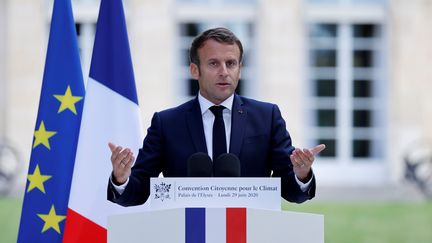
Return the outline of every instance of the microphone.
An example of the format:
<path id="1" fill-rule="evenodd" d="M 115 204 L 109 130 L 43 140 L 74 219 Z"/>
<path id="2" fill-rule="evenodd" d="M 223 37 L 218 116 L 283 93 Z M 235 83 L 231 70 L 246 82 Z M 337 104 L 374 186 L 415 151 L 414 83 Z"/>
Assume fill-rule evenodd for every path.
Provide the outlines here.
<path id="1" fill-rule="evenodd" d="M 213 163 L 214 176 L 217 177 L 240 177 L 241 171 L 240 166 L 240 162 L 239 158 L 235 155 L 231 153 L 224 153 L 219 156 Z"/>
<path id="2" fill-rule="evenodd" d="M 190 156 L 187 162 L 187 176 L 190 177 L 212 177 L 212 163 L 211 159 L 208 155 L 208 154 L 202 152 L 198 152 Z"/>

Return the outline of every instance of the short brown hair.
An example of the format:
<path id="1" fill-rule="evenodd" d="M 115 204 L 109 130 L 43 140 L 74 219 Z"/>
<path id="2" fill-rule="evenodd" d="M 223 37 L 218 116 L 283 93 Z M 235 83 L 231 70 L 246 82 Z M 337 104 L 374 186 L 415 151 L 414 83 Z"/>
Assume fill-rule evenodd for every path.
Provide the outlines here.
<path id="1" fill-rule="evenodd" d="M 204 45 L 205 41 L 212 39 L 220 43 L 229 44 L 231 45 L 236 43 L 239 48 L 240 52 L 239 62 L 242 63 L 243 53 L 243 47 L 241 42 L 235 35 L 235 34 L 228 29 L 221 27 L 217 28 L 210 29 L 197 36 L 193 41 L 189 53 L 189 58 L 190 62 L 195 64 L 199 67 L 200 62 L 198 54 L 198 49 Z"/>

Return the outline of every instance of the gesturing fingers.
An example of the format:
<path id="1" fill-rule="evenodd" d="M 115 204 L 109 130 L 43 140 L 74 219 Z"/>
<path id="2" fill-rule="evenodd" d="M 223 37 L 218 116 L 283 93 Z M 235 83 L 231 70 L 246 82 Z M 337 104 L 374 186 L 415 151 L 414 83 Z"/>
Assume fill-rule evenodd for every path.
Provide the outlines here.
<path id="1" fill-rule="evenodd" d="M 113 169 L 113 182 L 119 185 L 120 185 L 126 182 L 131 173 L 131 168 L 134 162 L 134 157 L 132 151 L 128 148 L 123 149 L 121 146 L 116 146 L 116 145 L 112 143 L 108 143 L 109 148 L 111 152 L 111 161 Z"/>
<path id="2" fill-rule="evenodd" d="M 114 149 L 115 150 L 117 146 L 114 144 L 110 142 L 109 141 L 108 145 L 112 153 L 113 151 L 114 153 Z"/>
<path id="3" fill-rule="evenodd" d="M 304 166 L 298 159 L 295 155 L 292 154 L 290 157 L 292 163 L 295 169 L 296 168 L 300 168 Z"/>
<path id="4" fill-rule="evenodd" d="M 125 148 L 127 149 L 122 150 L 118 155 L 114 161 L 114 163 L 120 167 L 121 168 L 125 168 L 128 163 L 130 158 L 128 157 L 132 154 L 130 150 L 131 149 Z"/>
<path id="5" fill-rule="evenodd" d="M 134 159 L 133 153 L 128 149 L 125 149 L 124 154 L 123 152 L 120 161 L 119 159 L 119 164 L 120 164 L 122 168 L 130 168 L 132 166 Z"/>
<path id="6" fill-rule="evenodd" d="M 301 149 L 295 149 L 290 157 L 292 161 L 294 166 L 297 167 L 304 168 L 302 167 L 308 166 L 312 163 L 310 161 L 308 158 Z"/>
<path id="7" fill-rule="evenodd" d="M 118 146 L 112 143 L 108 143 L 108 146 L 111 152 L 111 160 L 113 164 L 114 162 L 117 158 L 122 149 L 122 147 L 120 146 Z"/>
<path id="8" fill-rule="evenodd" d="M 114 169 L 119 168 L 117 169 L 122 169 L 127 167 L 131 167 L 132 164 L 134 159 L 133 154 L 129 148 L 124 149 L 120 146 L 116 146 L 115 144 L 111 143 L 108 144 L 108 145 L 112 153 L 111 156 L 111 161 Z"/>
<path id="9" fill-rule="evenodd" d="M 326 148 L 325 144 L 321 144 L 319 145 L 318 145 L 311 149 L 310 150 L 314 156 L 315 155 L 316 155 Z"/>
<path id="10" fill-rule="evenodd" d="M 310 149 L 295 149 L 290 157 L 294 165 L 301 168 L 306 167 L 308 168 L 311 167 L 314 161 L 315 157 L 313 153 Z"/>
<path id="11" fill-rule="evenodd" d="M 316 155 L 326 148 L 325 144 L 321 144 L 309 149 L 295 149 L 290 157 L 292 162 L 293 162 L 293 165 L 301 168 L 306 167 L 310 167 L 314 161 Z"/>

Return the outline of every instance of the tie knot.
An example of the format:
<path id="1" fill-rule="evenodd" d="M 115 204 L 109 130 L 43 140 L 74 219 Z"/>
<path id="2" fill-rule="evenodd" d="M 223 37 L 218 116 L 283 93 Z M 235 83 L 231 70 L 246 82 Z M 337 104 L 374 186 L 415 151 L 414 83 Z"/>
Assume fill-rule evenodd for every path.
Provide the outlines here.
<path id="1" fill-rule="evenodd" d="M 224 106 L 213 106 L 209 108 L 216 118 L 217 117 L 222 117 L 222 113 L 225 108 Z"/>

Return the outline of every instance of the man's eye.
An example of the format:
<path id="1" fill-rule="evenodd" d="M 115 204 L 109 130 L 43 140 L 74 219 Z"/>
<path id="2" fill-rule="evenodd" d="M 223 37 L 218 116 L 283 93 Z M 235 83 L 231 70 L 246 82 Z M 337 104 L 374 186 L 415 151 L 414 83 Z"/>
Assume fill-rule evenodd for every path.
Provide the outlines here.
<path id="1" fill-rule="evenodd" d="M 209 65 L 212 66 L 217 66 L 217 63 L 215 62 L 210 62 Z"/>
<path id="2" fill-rule="evenodd" d="M 237 63 L 238 62 L 232 61 L 228 61 L 230 62 L 227 62 L 226 66 L 227 64 L 227 67 L 236 67 Z"/>

